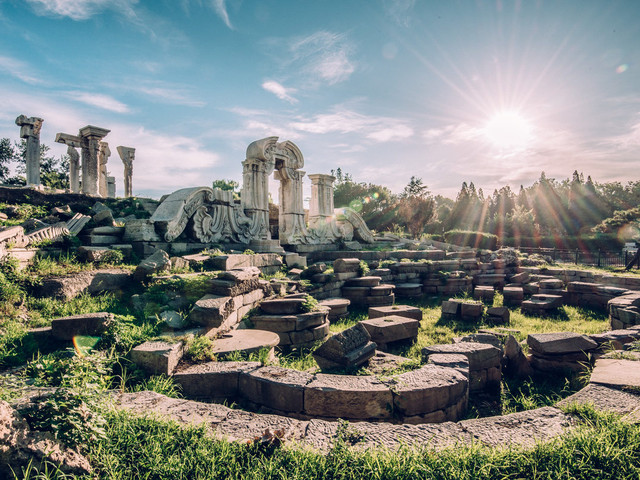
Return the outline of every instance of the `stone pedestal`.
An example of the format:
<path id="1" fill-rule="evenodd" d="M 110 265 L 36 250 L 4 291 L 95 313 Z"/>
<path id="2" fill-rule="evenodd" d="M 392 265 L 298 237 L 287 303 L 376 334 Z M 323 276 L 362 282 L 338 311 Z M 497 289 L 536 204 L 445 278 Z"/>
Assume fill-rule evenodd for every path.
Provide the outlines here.
<path id="1" fill-rule="evenodd" d="M 40 184 L 40 141 L 39 137 L 43 119 L 36 117 L 28 117 L 21 115 L 15 119 L 16 125 L 21 126 L 20 137 L 26 140 L 26 182 L 27 186 Z"/>
<path id="2" fill-rule="evenodd" d="M 95 196 L 99 196 L 99 180 L 100 176 L 98 155 L 100 140 L 110 132 L 110 130 L 89 125 L 80 129 L 80 133 L 82 150 L 82 193 Z"/>
<path id="3" fill-rule="evenodd" d="M 116 196 L 116 186 L 115 177 L 111 176 L 107 176 L 106 178 L 107 182 L 107 197 L 110 198 L 115 198 Z"/>

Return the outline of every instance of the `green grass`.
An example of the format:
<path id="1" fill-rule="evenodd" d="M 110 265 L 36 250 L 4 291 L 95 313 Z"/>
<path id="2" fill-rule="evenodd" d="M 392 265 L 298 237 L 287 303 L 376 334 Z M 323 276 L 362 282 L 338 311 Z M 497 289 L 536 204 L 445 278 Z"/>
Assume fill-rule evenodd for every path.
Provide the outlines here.
<path id="1" fill-rule="evenodd" d="M 637 479 L 640 475 L 640 426 L 622 421 L 616 416 L 597 412 L 587 407 L 571 409 L 580 425 L 560 438 L 527 449 L 522 447 L 492 448 L 478 444 L 454 446 L 438 451 L 419 445 L 406 445 L 396 450 L 377 448 L 364 450 L 350 447 L 348 423 L 330 451 L 323 453 L 291 445 L 262 447 L 258 445 L 212 439 L 207 433 L 206 426 L 181 426 L 174 422 L 112 410 L 105 414 L 104 436 L 86 445 L 85 450 L 94 470 L 92 478 L 127 479 L 276 479 L 314 480 L 319 479 L 432 479 L 436 480 L 507 479 L 545 479 L 564 480 Z M 32 470 L 31 475 L 19 475 L 15 478 L 37 478 Z M 56 478 L 50 467 L 47 478 Z"/>

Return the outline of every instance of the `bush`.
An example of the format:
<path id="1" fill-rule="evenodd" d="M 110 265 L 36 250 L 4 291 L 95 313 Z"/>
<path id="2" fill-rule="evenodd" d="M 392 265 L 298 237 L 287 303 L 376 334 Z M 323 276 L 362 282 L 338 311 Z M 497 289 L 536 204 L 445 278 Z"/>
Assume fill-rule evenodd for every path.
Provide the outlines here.
<path id="1" fill-rule="evenodd" d="M 443 234 L 446 242 L 461 246 L 465 246 L 484 249 L 495 250 L 497 247 L 498 236 L 487 233 L 474 231 L 456 230 L 451 230 Z"/>
<path id="2" fill-rule="evenodd" d="M 503 245 L 518 248 L 522 247 L 527 248 L 554 248 L 568 250 L 573 250 L 578 249 L 582 251 L 613 250 L 621 250 L 625 243 L 615 234 L 589 234 L 575 236 L 569 235 L 543 236 L 541 237 L 505 237 L 503 240 Z"/>

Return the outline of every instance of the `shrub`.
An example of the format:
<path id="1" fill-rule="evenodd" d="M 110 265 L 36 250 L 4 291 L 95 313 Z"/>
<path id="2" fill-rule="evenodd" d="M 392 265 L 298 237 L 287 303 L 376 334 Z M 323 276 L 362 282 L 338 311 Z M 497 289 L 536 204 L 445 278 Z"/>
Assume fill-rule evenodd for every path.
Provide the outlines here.
<path id="1" fill-rule="evenodd" d="M 461 246 L 466 246 L 484 249 L 495 250 L 497 246 L 498 237 L 495 235 L 487 233 L 475 231 L 455 230 L 451 230 L 443 234 L 446 242 Z"/>
<path id="2" fill-rule="evenodd" d="M 203 336 L 190 337 L 187 341 L 187 345 L 185 355 L 194 362 L 202 362 L 216 360 L 212 350 L 213 342 L 209 337 Z"/>
<path id="3" fill-rule="evenodd" d="M 319 303 L 318 302 L 313 296 L 309 295 L 308 294 L 305 298 L 304 302 L 302 303 L 301 308 L 303 312 L 310 312 L 317 311 L 319 307 Z"/>
<path id="4" fill-rule="evenodd" d="M 360 260 L 359 264 L 358 273 L 360 277 L 369 275 L 370 269 L 366 261 L 362 260 Z"/>

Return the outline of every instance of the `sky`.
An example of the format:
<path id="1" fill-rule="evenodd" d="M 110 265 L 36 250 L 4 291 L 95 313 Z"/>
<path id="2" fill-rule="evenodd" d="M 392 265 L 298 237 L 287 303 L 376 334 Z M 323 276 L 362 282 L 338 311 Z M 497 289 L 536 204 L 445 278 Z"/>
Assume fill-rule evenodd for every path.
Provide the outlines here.
<path id="1" fill-rule="evenodd" d="M 17 115 L 43 117 L 41 140 L 56 156 L 66 153 L 66 146 L 54 143 L 56 132 L 75 134 L 86 124 L 111 129 L 106 139 L 113 153 L 107 165 L 122 195 L 123 166 L 114 147 L 121 145 L 137 148 L 132 178 L 134 195 L 156 197 L 185 187 L 210 185 L 215 179 L 241 180 L 246 147 L 255 140 L 273 135 L 294 142 L 304 154 L 306 174 L 327 173 L 339 167 L 356 181 L 381 184 L 399 193 L 413 175 L 421 178 L 433 193 L 454 198 L 464 180 L 489 193 L 507 183 L 514 189 L 533 184 L 543 170 L 548 178 L 565 179 L 577 170 L 599 182 L 638 180 L 637 167 L 640 160 L 640 1 L 529 0 L 0 0 L 0 136 L 18 140 Z M 277 182 L 271 181 L 272 197 L 277 198 Z M 310 181 L 305 177 L 305 196 L 310 190 Z"/>

